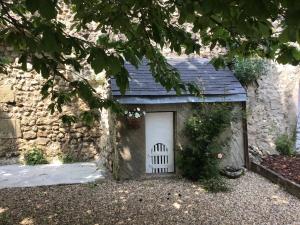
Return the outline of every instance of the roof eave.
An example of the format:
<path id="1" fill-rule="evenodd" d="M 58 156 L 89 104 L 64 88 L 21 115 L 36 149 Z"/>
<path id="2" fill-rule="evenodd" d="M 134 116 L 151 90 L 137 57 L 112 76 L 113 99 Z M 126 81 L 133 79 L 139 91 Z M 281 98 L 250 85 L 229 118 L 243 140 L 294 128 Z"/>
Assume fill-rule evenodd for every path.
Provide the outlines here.
<path id="1" fill-rule="evenodd" d="M 234 94 L 230 95 L 206 95 L 201 97 L 189 96 L 165 96 L 161 97 L 153 96 L 154 97 L 148 96 L 116 96 L 114 97 L 119 103 L 124 104 L 170 104 L 191 103 L 202 103 L 207 102 L 205 103 L 220 102 L 246 102 L 247 98 L 247 94 Z"/>

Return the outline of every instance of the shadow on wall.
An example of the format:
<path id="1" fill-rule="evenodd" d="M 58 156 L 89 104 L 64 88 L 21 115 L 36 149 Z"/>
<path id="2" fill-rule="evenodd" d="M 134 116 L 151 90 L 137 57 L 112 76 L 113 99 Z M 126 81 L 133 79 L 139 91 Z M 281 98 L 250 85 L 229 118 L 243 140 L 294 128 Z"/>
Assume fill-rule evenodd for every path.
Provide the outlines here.
<path id="1" fill-rule="evenodd" d="M 2 112 L 3 108 L 6 108 L 6 105 L 0 105 L 0 159 L 3 158 L 0 161 L 0 165 L 2 164 L 6 164 L 17 163 L 19 154 L 20 154 L 18 150 L 17 138 L 21 138 L 20 122 L 18 119 L 10 118 L 9 114 L 5 112 Z"/>
<path id="2" fill-rule="evenodd" d="M 248 96 L 248 129 L 249 145 L 252 150 L 260 152 L 260 154 L 271 154 L 276 153 L 275 148 L 275 141 L 278 136 L 285 133 L 291 135 L 293 135 L 295 131 L 297 120 L 298 104 L 299 82 L 299 68 L 289 65 L 281 65 L 273 63 L 270 63 L 270 68 L 267 74 L 263 75 L 257 82 L 256 86 L 252 85 L 247 88 Z"/>
<path id="3" fill-rule="evenodd" d="M 69 162 L 72 161 L 85 161 L 96 160 L 102 156 L 103 148 L 107 146 L 103 140 L 105 135 L 104 134 L 102 119 L 95 123 L 93 127 L 88 127 L 79 122 L 69 126 L 62 123 L 61 116 L 57 111 L 52 116 L 47 108 L 50 103 L 50 100 L 46 99 L 38 103 L 37 103 L 35 112 L 30 115 L 33 121 L 32 121 L 36 131 L 33 136 L 26 140 L 28 146 L 36 146 L 42 149 L 49 159 L 60 157 L 67 157 Z M 79 101 L 73 101 L 69 106 L 65 106 L 63 114 L 74 115 L 78 115 L 81 109 L 87 109 L 82 101 L 78 100 Z M 58 82 L 57 87 L 64 91 L 66 84 L 62 82 Z M 26 131 L 32 128 L 31 124 L 26 124 Z M 39 99 L 41 96 L 38 92 Z M 23 123 L 22 125 L 22 131 L 23 129 Z"/>
<path id="4" fill-rule="evenodd" d="M 51 157 L 60 156 L 67 157 L 73 161 L 87 161 L 97 159 L 100 155 L 102 150 L 101 147 L 101 138 L 102 134 L 101 121 L 97 122 L 91 127 L 86 126 L 80 122 L 73 124 L 69 126 L 63 124 L 59 117 L 59 115 L 55 115 L 54 121 L 50 126 L 49 134 L 51 132 L 51 140 L 45 148 L 49 148 L 51 152 L 47 152 L 48 155 L 52 153 Z M 79 111 L 78 109 L 82 108 L 78 102 L 73 102 L 71 107 L 67 111 L 76 115 Z"/>
<path id="5" fill-rule="evenodd" d="M 82 122 L 75 123 L 70 126 L 65 125 L 57 118 L 55 127 L 59 126 L 58 130 L 54 131 L 54 136 L 51 141 L 52 146 L 57 144 L 61 154 L 69 156 L 76 161 L 85 161 L 96 160 L 100 166 L 106 165 L 104 166 L 110 167 L 111 160 L 107 160 L 108 158 L 107 153 L 112 145 L 110 141 L 109 137 L 112 131 L 110 129 L 110 114 L 107 110 L 99 111 L 99 121 L 95 122 L 92 127 L 85 126 Z M 80 110 L 85 110 L 87 109 L 85 105 L 82 101 L 78 99 L 78 101 L 73 101 L 71 106 L 66 110 L 68 115 L 68 113 L 79 116 Z M 100 88 L 101 90 L 105 88 L 99 86 L 94 89 Z"/>
<path id="6" fill-rule="evenodd" d="M 58 156 L 69 156 L 69 161 L 88 161 L 100 158 L 103 153 L 103 148 L 108 148 L 106 130 L 102 128 L 108 125 L 104 124 L 102 119 L 91 128 L 89 128 L 80 123 L 69 126 L 63 125 L 59 114 L 50 115 L 48 108 L 49 101 L 40 101 L 41 96 L 39 93 L 38 85 L 35 91 L 31 91 L 20 89 L 17 90 L 17 97 L 15 101 L 15 94 L 11 87 L 8 88 L 0 83 L 0 164 L 10 164 L 18 161 L 18 157 L 24 152 L 34 147 L 42 149 L 48 159 Z M 79 102 L 75 102 L 68 108 L 66 113 L 72 113 L 76 114 L 83 105 Z"/>
<path id="7" fill-rule="evenodd" d="M 17 163 L 19 154 L 17 139 L 21 137 L 20 120 L 14 116 L 13 109 L 16 105 L 15 96 L 15 92 L 13 86 L 14 81 L 11 77 L 7 77 L 1 74 L 0 79 L 0 164 L 6 164 Z"/>

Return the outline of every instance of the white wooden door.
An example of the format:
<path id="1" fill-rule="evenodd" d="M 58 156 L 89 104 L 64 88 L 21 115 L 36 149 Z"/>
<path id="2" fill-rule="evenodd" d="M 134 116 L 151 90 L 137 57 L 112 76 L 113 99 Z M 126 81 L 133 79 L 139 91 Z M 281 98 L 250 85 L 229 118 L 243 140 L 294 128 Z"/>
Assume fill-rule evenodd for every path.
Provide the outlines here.
<path id="1" fill-rule="evenodd" d="M 158 112 L 156 113 L 147 113 L 145 118 L 146 124 L 145 132 L 146 136 L 146 173 L 161 173 L 174 172 L 174 151 L 173 128 L 173 112 Z"/>

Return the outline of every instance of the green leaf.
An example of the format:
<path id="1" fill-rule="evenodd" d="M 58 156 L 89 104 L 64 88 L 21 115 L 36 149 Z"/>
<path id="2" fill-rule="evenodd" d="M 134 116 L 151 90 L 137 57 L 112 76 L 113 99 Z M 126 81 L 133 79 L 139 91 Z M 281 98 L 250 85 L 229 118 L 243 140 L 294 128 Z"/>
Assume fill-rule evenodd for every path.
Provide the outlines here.
<path id="1" fill-rule="evenodd" d="M 225 60 L 224 58 L 220 56 L 221 57 L 214 57 L 210 62 L 216 69 L 223 68 L 225 67 L 226 63 L 225 64 Z"/>
<path id="2" fill-rule="evenodd" d="M 293 48 L 292 53 L 293 57 L 297 60 L 300 60 L 300 53 L 299 49 Z"/>
<path id="3" fill-rule="evenodd" d="M 270 27 L 271 27 L 270 25 L 263 23 L 258 23 L 258 28 L 259 32 L 263 35 L 261 36 L 267 37 L 271 35 L 272 33 L 272 31 Z"/>
<path id="4" fill-rule="evenodd" d="M 98 119 L 99 119 L 99 114 L 98 114 L 93 111 L 85 111 L 81 113 L 80 116 L 81 119 L 86 126 L 92 126 L 94 122 Z"/>
<path id="5" fill-rule="evenodd" d="M 48 80 L 48 81 L 44 83 L 41 89 L 41 93 L 43 97 L 43 99 L 47 98 L 48 97 L 50 93 L 49 94 L 49 89 L 53 87 L 53 82 L 52 80 Z"/>
<path id="6" fill-rule="evenodd" d="M 48 107 L 48 109 L 52 115 L 55 111 L 55 103 L 51 103 Z"/>
<path id="7" fill-rule="evenodd" d="M 47 19 L 52 19 L 56 17 L 57 13 L 56 8 L 55 9 L 57 2 L 56 0 L 37 0 L 34 2 L 38 2 L 38 10 L 41 15 L 42 16 Z"/>
<path id="8" fill-rule="evenodd" d="M 288 42 L 289 40 L 289 29 L 285 28 L 280 34 L 279 36 L 279 40 L 282 42 Z"/>
<path id="9" fill-rule="evenodd" d="M 121 94 L 124 95 L 129 86 L 129 74 L 127 70 L 123 67 L 122 66 L 120 73 L 119 73 L 115 75 L 116 81 L 116 83 L 120 89 Z"/>
<path id="10" fill-rule="evenodd" d="M 123 59 L 121 63 L 121 58 L 119 58 L 111 55 L 106 58 L 107 65 L 107 69 L 108 73 L 112 74 L 116 74 L 120 72 L 124 62 L 123 63 Z"/>
<path id="11" fill-rule="evenodd" d="M 54 32 L 49 28 L 45 28 L 44 32 L 43 33 L 42 42 L 41 40 L 42 47 L 45 51 L 50 52 L 54 52 L 59 50 L 58 44 L 58 40 L 57 40 Z"/>
<path id="12" fill-rule="evenodd" d="M 27 53 L 23 53 L 21 57 L 19 59 L 18 63 L 21 63 L 22 65 L 22 70 L 27 71 Z"/>
<path id="13" fill-rule="evenodd" d="M 48 78 L 49 78 L 50 73 L 50 69 L 48 67 L 46 63 L 42 62 L 41 62 L 40 66 L 40 70 L 42 77 L 47 79 Z"/>
<path id="14" fill-rule="evenodd" d="M 76 81 L 76 86 L 79 97 L 83 99 L 84 101 L 89 102 L 89 100 L 93 97 L 93 93 L 90 86 L 86 83 L 82 81 Z"/>
<path id="15" fill-rule="evenodd" d="M 106 64 L 106 60 L 107 56 L 103 49 L 97 48 L 93 48 L 91 51 L 90 55 L 87 61 L 91 63 L 91 66 L 96 74 L 100 73 L 105 68 Z"/>
<path id="16" fill-rule="evenodd" d="M 25 4 L 28 9 L 32 14 L 36 11 L 38 10 L 39 6 L 39 0 L 26 0 L 25 3 Z"/>
<path id="17" fill-rule="evenodd" d="M 77 122 L 78 120 L 78 118 L 76 116 L 72 115 L 63 115 L 61 118 L 61 119 L 64 124 L 71 125 L 73 123 Z"/>

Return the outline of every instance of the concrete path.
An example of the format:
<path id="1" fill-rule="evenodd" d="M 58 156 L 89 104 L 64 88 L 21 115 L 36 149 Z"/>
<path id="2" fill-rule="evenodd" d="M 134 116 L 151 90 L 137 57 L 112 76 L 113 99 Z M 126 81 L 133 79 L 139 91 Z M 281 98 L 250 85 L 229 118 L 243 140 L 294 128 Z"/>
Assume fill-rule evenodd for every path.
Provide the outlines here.
<path id="1" fill-rule="evenodd" d="M 83 163 L 61 164 L 49 164 L 32 166 L 18 165 L 19 164 L 14 165 L 0 166 L 0 188 L 17 187 L 28 187 L 49 185 L 64 184 L 86 183 L 105 178 L 105 171 L 97 168 L 96 163 L 88 162 L 90 163 Z"/>

